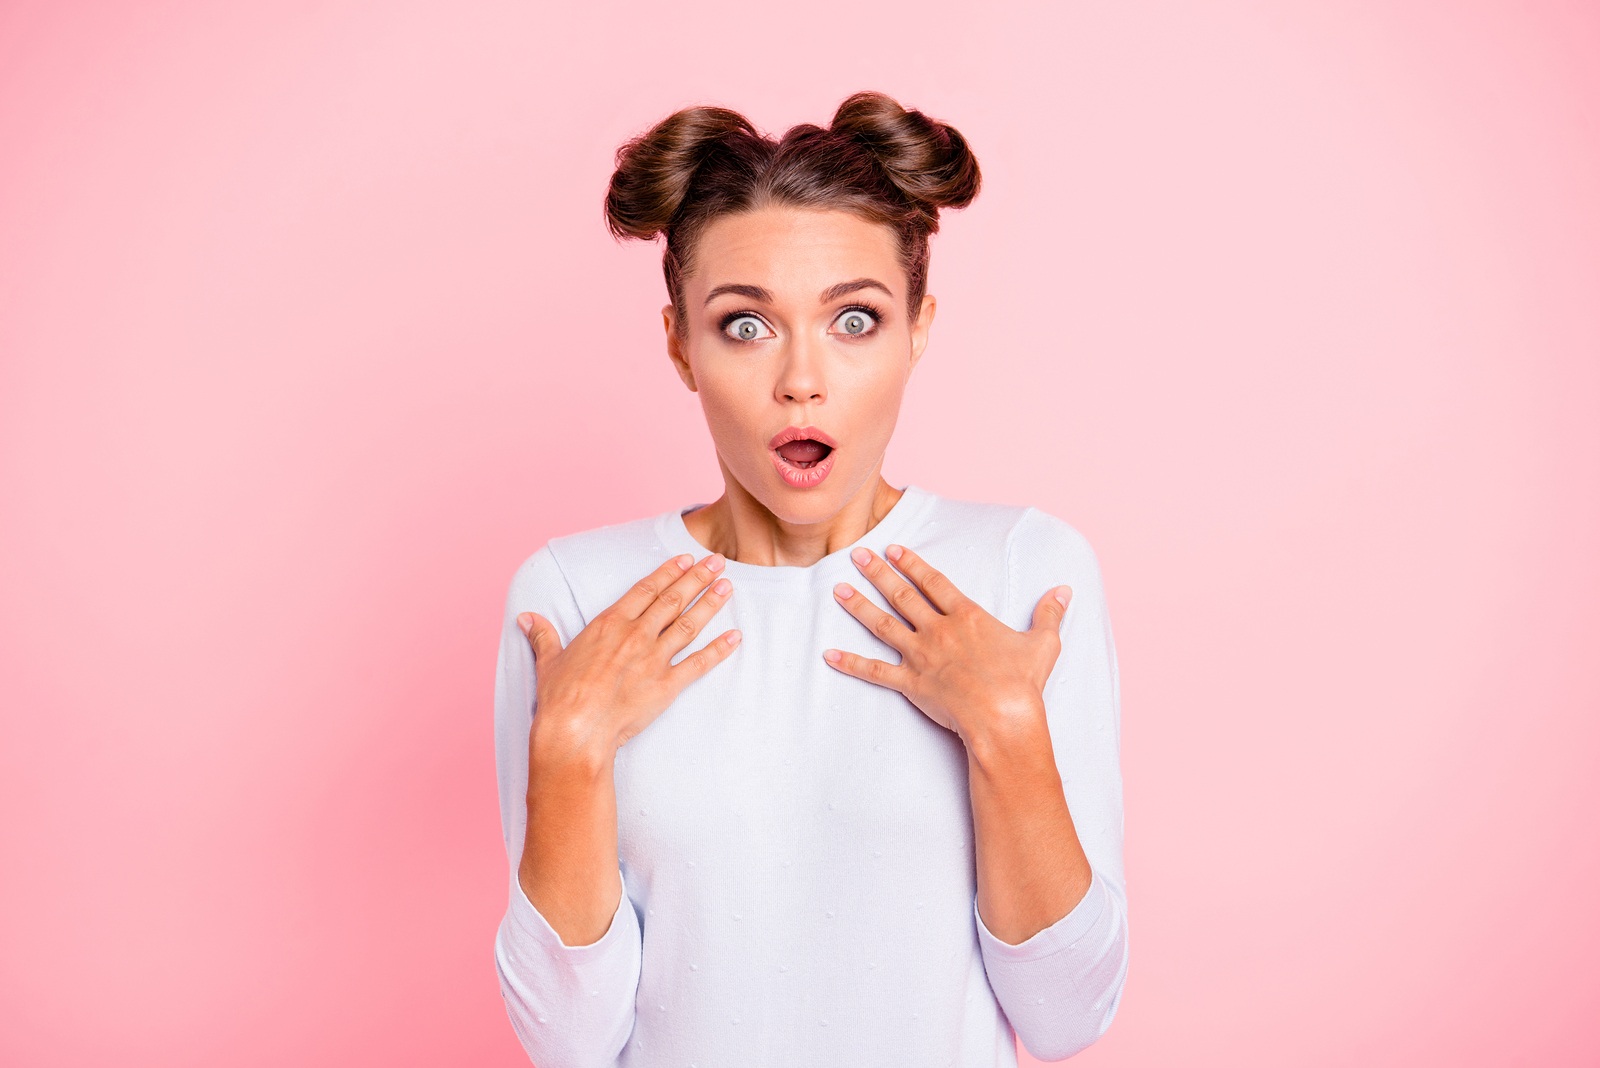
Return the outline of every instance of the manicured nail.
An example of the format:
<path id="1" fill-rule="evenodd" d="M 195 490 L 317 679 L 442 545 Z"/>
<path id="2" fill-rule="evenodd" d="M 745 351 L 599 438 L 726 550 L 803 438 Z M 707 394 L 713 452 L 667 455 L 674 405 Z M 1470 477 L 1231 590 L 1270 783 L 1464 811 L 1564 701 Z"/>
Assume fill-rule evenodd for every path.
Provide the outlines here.
<path id="1" fill-rule="evenodd" d="M 903 551 L 901 546 L 892 544 L 887 547 L 886 554 L 889 559 L 897 561 L 900 557 Z"/>
<path id="2" fill-rule="evenodd" d="M 675 562 L 681 570 L 687 571 L 693 565 L 693 557 L 689 555 L 683 555 L 676 558 Z"/>
<path id="3" fill-rule="evenodd" d="M 1055 592 L 1055 597 L 1064 607 L 1068 605 L 1071 587 L 1063 587 Z"/>
<path id="4" fill-rule="evenodd" d="M 864 547 L 859 547 L 852 552 L 852 558 L 858 565 L 865 565 L 871 560 L 871 554 L 869 550 Z"/>
<path id="5" fill-rule="evenodd" d="M 853 589 L 847 584 L 842 582 L 835 585 L 835 592 L 841 599 L 847 599 L 853 595 Z"/>
<path id="6" fill-rule="evenodd" d="M 824 650 L 824 656 L 827 661 L 831 663 L 836 663 L 842 659 L 842 655 L 838 650 L 832 649 Z"/>

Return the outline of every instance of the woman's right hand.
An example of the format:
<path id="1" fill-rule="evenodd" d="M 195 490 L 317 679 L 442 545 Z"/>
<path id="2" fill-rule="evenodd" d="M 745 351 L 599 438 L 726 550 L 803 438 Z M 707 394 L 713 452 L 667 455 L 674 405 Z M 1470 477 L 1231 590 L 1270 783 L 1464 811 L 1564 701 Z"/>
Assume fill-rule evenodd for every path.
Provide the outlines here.
<path id="1" fill-rule="evenodd" d="M 618 601 L 595 616 L 564 648 L 552 623 L 535 613 L 523 612 L 516 620 L 527 636 L 535 658 L 537 695 L 533 734 L 547 737 L 559 748 L 598 746 L 607 758 L 659 716 L 685 687 L 728 657 L 742 636 L 733 628 L 674 665 L 670 660 L 693 640 L 732 594 L 731 583 L 724 577 L 712 585 L 725 560 L 715 552 L 685 571 L 693 558 L 686 553 L 669 560 L 632 586 Z M 703 590 L 704 594 L 685 612 L 683 608 Z"/>

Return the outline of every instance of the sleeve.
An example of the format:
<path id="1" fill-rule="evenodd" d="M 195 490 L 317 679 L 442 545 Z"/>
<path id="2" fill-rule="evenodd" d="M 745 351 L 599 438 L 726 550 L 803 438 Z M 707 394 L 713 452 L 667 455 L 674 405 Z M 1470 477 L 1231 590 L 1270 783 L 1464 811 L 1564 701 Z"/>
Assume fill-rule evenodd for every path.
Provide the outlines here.
<path id="1" fill-rule="evenodd" d="M 495 687 L 495 749 L 502 828 L 510 871 L 508 908 L 498 928 L 494 945 L 495 961 L 505 1008 L 522 1047 L 538 1068 L 584 1068 L 613 1065 L 633 1030 L 635 996 L 642 963 L 642 930 L 619 864 L 618 875 L 623 892 L 607 931 L 595 943 L 567 946 L 522 890 L 518 876 L 526 827 L 529 743 L 536 693 L 533 653 L 515 618 L 524 611 L 534 611 L 552 622 L 566 645 L 584 626 L 580 610 L 548 544 L 521 565 L 512 580 L 504 608 Z"/>
<path id="2" fill-rule="evenodd" d="M 1055 585 L 1071 585 L 1073 593 L 1062 627 L 1062 653 L 1043 691 L 1053 751 L 1077 834 L 1092 868 L 1092 880 L 1085 897 L 1060 919 L 1017 945 L 1002 941 L 984 925 L 974 896 L 974 912 L 982 958 L 991 987 L 1013 1030 L 1033 1057 L 1048 1061 L 1065 1059 L 1093 1044 L 1107 1031 L 1119 1007 L 1130 957 L 1123 859 L 1124 818 L 1120 764 L 1120 686 L 1114 642 L 1098 560 L 1087 539 L 1067 523 L 1036 508 L 1029 508 L 1012 534 L 1007 605 L 1013 627 L 1030 627 L 1034 605 Z"/>

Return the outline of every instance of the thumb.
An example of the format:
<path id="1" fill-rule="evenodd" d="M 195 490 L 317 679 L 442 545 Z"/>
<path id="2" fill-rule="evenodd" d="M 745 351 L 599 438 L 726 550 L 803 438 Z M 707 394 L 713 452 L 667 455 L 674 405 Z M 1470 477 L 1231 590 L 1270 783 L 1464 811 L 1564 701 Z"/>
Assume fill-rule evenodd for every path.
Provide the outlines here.
<path id="1" fill-rule="evenodd" d="M 542 616 L 532 612 L 525 612 L 518 615 L 516 620 L 519 627 L 528 639 L 536 658 L 540 651 L 541 645 L 547 641 L 549 636 L 547 632 L 551 629 L 550 624 Z"/>
<path id="2" fill-rule="evenodd" d="M 1033 617 L 1031 630 L 1058 630 L 1065 615 L 1072 596 L 1071 586 L 1062 586 L 1045 594 L 1037 604 Z"/>

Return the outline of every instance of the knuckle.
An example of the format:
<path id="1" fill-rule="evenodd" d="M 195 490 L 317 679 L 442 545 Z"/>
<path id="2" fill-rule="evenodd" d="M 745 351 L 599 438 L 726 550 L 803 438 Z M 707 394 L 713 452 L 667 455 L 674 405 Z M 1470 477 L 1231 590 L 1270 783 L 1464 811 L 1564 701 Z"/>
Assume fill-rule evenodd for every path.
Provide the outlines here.
<path id="1" fill-rule="evenodd" d="M 686 636 L 693 637 L 698 631 L 698 626 L 694 619 L 688 615 L 681 615 L 675 619 L 671 625 L 675 630 Z"/>
<path id="2" fill-rule="evenodd" d="M 659 600 L 668 605 L 674 607 L 680 606 L 683 602 L 682 594 L 676 589 L 670 587 L 660 593 Z"/>
<path id="3" fill-rule="evenodd" d="M 885 614 L 874 621 L 870 629 L 880 637 L 887 638 L 893 631 L 896 625 L 892 617 Z"/>

